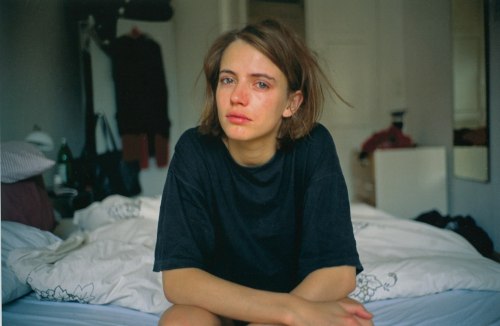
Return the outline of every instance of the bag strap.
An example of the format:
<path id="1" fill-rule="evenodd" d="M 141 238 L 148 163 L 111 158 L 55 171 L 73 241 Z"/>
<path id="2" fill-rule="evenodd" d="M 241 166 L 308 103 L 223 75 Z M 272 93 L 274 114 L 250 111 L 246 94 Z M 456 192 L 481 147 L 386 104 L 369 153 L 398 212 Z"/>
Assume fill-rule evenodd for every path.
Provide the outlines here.
<path id="1" fill-rule="evenodd" d="M 106 148 L 109 150 L 117 151 L 117 148 L 115 140 L 113 134 L 112 130 L 105 115 L 106 114 L 98 113 L 97 121 L 97 125 L 99 125 L 99 121 L 101 121 L 100 126 L 101 124 L 101 130 L 106 144 Z M 111 141 L 111 148 L 109 147 L 110 143 Z"/>

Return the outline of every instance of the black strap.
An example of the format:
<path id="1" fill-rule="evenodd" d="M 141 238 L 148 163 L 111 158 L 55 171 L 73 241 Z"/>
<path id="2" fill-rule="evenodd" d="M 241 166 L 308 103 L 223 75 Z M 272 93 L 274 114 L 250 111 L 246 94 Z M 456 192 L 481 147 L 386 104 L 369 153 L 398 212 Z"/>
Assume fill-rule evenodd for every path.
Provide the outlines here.
<path id="1" fill-rule="evenodd" d="M 116 145 L 116 142 L 111 128 L 105 115 L 101 113 L 97 113 L 97 120 L 96 127 L 98 126 L 100 122 L 102 132 L 106 146 L 107 151 L 117 151 L 118 149 Z M 111 143 L 111 147 L 109 146 Z"/>
<path id="2" fill-rule="evenodd" d="M 85 145 L 83 150 L 82 155 L 91 155 L 96 152 L 95 141 L 95 129 L 97 121 L 97 118 L 94 111 L 93 98 L 92 71 L 91 58 L 90 54 L 88 50 L 83 50 L 82 53 L 83 78 L 84 80 L 85 104 Z"/>

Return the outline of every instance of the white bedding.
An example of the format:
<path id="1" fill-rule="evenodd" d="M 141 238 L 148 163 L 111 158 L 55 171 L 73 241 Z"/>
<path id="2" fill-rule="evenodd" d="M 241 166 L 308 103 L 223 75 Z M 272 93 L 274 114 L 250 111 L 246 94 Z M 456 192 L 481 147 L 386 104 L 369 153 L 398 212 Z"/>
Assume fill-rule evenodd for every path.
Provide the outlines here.
<path id="1" fill-rule="evenodd" d="M 404 325 L 411 326 L 455 326 L 459 325 L 468 326 L 499 326 L 500 324 L 500 292 L 484 291 L 453 290 L 424 296 L 409 298 L 401 298 L 375 301 L 365 304 L 366 308 L 374 315 L 373 321 L 376 326 L 400 326 Z"/>
<path id="2" fill-rule="evenodd" d="M 111 326 L 158 326 L 159 315 L 146 313 L 114 305 L 102 305 L 82 304 L 70 302 L 58 302 L 38 300 L 33 293 L 2 307 L 2 324 L 8 326 Z"/>
<path id="3" fill-rule="evenodd" d="M 486 325 L 500 325 L 500 312 L 498 308 L 500 304 L 500 292 L 456 290 L 414 298 L 408 298 L 381 300 L 366 304 L 366 308 L 374 314 L 374 323 L 378 326 L 410 325 L 427 326 Z M 15 301 L 2 307 L 2 321 L 4 325 L 29 326 L 33 325 L 42 326 L 118 326 L 154 326 L 158 324 L 159 315 L 145 313 L 112 305 L 96 305 L 61 302 L 40 301 L 32 294 Z"/>
<path id="4" fill-rule="evenodd" d="M 351 296 L 363 302 L 367 302 L 384 299 L 420 296 L 455 289 L 481 290 L 500 291 L 500 264 L 481 256 L 472 245 L 461 236 L 452 231 L 438 228 L 416 221 L 396 218 L 366 205 L 359 204 L 352 206 L 352 218 L 358 249 L 364 270 L 357 278 L 357 287 Z"/>
<path id="5" fill-rule="evenodd" d="M 112 304 L 152 313 L 160 313 L 169 306 L 162 293 L 161 274 L 152 272 L 154 246 L 156 234 L 158 198 L 145 198 L 131 199 L 118 196 L 113 196 L 77 213 L 75 220 L 84 229 L 65 240 L 38 250 L 19 249 L 12 251 L 9 257 L 9 264 L 19 278 L 30 285 L 40 299 L 58 301 L 70 301 L 97 304 Z M 365 205 L 352 205 L 353 223 L 359 251 L 365 269 L 358 277 L 358 286 L 351 296 L 364 302 L 390 298 L 419 296 L 454 289 L 462 289 L 500 291 L 500 265 L 483 257 L 465 240 L 453 232 L 436 228 L 422 223 L 394 218 Z"/>

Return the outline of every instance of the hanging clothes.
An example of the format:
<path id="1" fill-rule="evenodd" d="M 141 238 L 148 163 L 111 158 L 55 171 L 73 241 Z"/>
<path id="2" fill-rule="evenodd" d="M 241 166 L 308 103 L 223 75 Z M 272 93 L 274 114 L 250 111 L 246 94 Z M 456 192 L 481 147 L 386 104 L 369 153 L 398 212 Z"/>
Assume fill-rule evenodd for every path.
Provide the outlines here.
<path id="1" fill-rule="evenodd" d="M 116 115 L 119 133 L 122 141 L 123 158 L 127 161 L 139 160 L 142 168 L 147 168 L 149 164 L 149 157 L 156 157 L 156 163 L 158 167 L 164 167 L 168 165 L 169 149 L 169 136 L 170 122 L 168 116 L 168 92 L 160 45 L 134 27 L 130 34 L 121 36 L 113 41 L 110 48 L 115 88 L 117 110 Z"/>

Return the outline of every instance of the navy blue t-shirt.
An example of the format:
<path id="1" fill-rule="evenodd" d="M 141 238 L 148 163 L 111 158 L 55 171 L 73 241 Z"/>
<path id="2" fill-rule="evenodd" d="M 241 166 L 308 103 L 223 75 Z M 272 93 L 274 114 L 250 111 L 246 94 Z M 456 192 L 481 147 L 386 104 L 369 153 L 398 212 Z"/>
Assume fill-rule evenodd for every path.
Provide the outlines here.
<path id="1" fill-rule="evenodd" d="M 272 159 L 264 165 L 256 167 L 245 167 L 235 163 L 221 139 L 200 134 L 196 128 L 186 131 L 179 140 L 170 166 L 162 197 L 155 254 L 154 271 L 193 267 L 202 269 L 223 279 L 254 288 L 279 292 L 289 292 L 311 272 L 320 268 L 346 265 L 355 266 L 358 272 L 362 270 L 357 251 L 350 216 L 348 194 L 333 140 L 326 128 L 318 123 L 309 135 L 298 140 L 285 149 L 278 150 Z"/>

